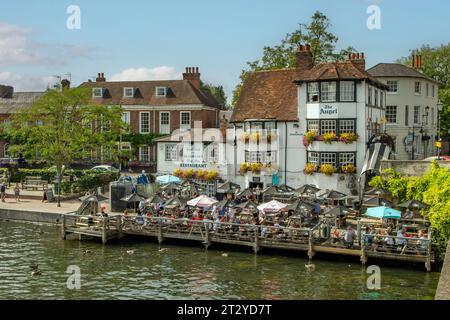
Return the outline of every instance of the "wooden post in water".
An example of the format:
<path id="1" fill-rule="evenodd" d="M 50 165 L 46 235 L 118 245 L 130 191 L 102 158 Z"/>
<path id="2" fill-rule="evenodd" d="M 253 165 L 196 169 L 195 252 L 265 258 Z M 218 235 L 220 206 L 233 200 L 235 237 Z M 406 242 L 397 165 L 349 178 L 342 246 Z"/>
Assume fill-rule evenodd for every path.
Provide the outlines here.
<path id="1" fill-rule="evenodd" d="M 255 226 L 254 229 L 255 240 L 254 243 L 254 253 L 256 254 L 260 251 L 259 240 L 259 226 Z"/>
<path id="2" fill-rule="evenodd" d="M 313 246 L 313 230 L 312 228 L 309 232 L 309 238 L 308 255 L 308 256 L 311 261 L 314 255 Z"/>
<path id="3" fill-rule="evenodd" d="M 106 244 L 108 240 L 107 235 L 107 226 L 108 218 L 102 218 L 102 226 L 101 230 L 102 234 L 102 242 L 104 245 Z"/>
<path id="4" fill-rule="evenodd" d="M 363 266 L 367 263 L 366 249 L 365 242 L 365 238 L 361 238 L 361 262 Z"/>
<path id="5" fill-rule="evenodd" d="M 158 241 L 159 245 L 161 245 L 164 239 L 163 238 L 162 227 L 162 223 L 161 219 L 159 219 L 158 224 Z"/>
<path id="6" fill-rule="evenodd" d="M 208 249 L 211 243 L 210 242 L 210 226 L 209 222 L 204 224 L 205 226 L 205 239 L 203 243 L 206 249 Z"/>
<path id="7" fill-rule="evenodd" d="M 66 226 L 66 218 L 65 214 L 62 214 L 62 218 L 61 231 L 62 240 L 66 240 L 66 230 L 65 232 Z"/>
<path id="8" fill-rule="evenodd" d="M 431 270 L 431 257 L 432 245 L 431 236 L 432 232 L 432 228 L 429 228 L 428 237 L 428 241 L 429 239 L 427 246 L 427 256 L 425 266 L 427 271 L 430 272 Z"/>
<path id="9" fill-rule="evenodd" d="M 118 216 L 116 221 L 116 225 L 117 235 L 118 239 L 120 239 L 122 235 L 122 217 L 120 216 Z"/>

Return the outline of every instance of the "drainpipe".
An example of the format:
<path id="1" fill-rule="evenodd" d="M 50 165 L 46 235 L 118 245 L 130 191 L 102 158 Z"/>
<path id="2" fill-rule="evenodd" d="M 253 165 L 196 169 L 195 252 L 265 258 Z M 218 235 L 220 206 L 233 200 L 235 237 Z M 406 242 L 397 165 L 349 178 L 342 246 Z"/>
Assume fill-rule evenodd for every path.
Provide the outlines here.
<path id="1" fill-rule="evenodd" d="M 287 123 L 285 120 L 285 167 L 284 169 L 285 173 L 284 184 L 287 185 L 287 148 L 288 136 Z"/>

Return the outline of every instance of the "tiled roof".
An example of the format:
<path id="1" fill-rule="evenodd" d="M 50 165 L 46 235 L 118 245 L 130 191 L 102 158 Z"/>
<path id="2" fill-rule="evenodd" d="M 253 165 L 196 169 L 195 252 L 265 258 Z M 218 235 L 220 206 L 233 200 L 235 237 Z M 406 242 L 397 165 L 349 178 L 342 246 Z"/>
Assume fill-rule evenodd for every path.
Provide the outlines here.
<path id="1" fill-rule="evenodd" d="M 374 85 L 384 88 L 386 86 L 378 81 L 370 74 L 364 70 L 359 68 L 351 61 L 345 61 L 343 62 L 331 62 L 321 63 L 315 66 L 311 69 L 304 72 L 297 78 L 297 82 L 305 82 L 333 80 L 367 80 Z"/>
<path id="2" fill-rule="evenodd" d="M 418 78 L 422 78 L 439 84 L 439 82 L 434 79 L 429 77 L 415 69 L 402 64 L 392 63 L 380 63 L 367 70 L 368 73 L 374 77 L 397 77 Z"/>
<path id="3" fill-rule="evenodd" d="M 0 98 L 0 114 L 9 114 L 14 113 L 24 108 L 28 108 L 32 106 L 34 102 L 35 102 L 45 94 L 45 92 L 18 92 L 13 94 L 12 98 Z"/>
<path id="4" fill-rule="evenodd" d="M 204 92 L 196 88 L 187 80 L 165 80 L 163 81 L 148 81 L 98 82 L 86 82 L 80 85 L 81 87 L 96 88 L 105 88 L 104 97 L 92 99 L 92 103 L 114 105 L 152 105 L 156 106 L 183 105 L 195 105 L 200 104 L 211 107 L 221 108 L 215 98 Z M 126 98 L 123 94 L 123 89 L 127 87 L 135 88 L 135 94 L 134 98 Z M 156 97 L 156 87 L 164 87 L 168 88 L 166 97 Z"/>
<path id="5" fill-rule="evenodd" d="M 294 121 L 298 120 L 297 107 L 297 86 L 293 81 L 298 78 L 299 74 L 297 69 L 282 69 L 284 70 L 263 71 L 251 73 L 244 83 L 241 94 L 231 118 L 231 122 L 236 122 L 254 119 L 275 119 L 279 121 Z"/>

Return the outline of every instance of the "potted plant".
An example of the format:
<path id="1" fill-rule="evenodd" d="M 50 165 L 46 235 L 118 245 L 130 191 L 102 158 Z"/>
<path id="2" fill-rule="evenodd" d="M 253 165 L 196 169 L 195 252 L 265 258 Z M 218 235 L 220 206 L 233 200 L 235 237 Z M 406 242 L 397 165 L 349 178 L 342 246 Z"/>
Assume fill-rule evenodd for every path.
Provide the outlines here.
<path id="1" fill-rule="evenodd" d="M 261 135 L 260 132 L 254 132 L 251 136 L 251 141 L 256 143 L 259 144 L 261 139 Z"/>
<path id="2" fill-rule="evenodd" d="M 333 165 L 329 164 L 323 164 L 320 169 L 320 172 L 328 176 L 332 176 L 336 171 L 336 170 Z"/>
<path id="3" fill-rule="evenodd" d="M 304 169 L 304 173 L 307 175 L 312 175 L 316 170 L 316 165 L 313 163 L 307 163 Z"/>

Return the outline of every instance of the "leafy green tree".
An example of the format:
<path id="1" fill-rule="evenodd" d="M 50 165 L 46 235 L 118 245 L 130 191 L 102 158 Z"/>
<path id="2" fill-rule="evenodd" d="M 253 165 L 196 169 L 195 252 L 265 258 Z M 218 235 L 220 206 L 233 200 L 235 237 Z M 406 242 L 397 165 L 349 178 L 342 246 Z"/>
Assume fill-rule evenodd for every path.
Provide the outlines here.
<path id="1" fill-rule="evenodd" d="M 247 68 L 241 72 L 240 81 L 233 93 L 232 104 L 234 108 L 239 98 L 243 84 L 248 74 L 256 71 L 292 68 L 296 67 L 296 52 L 300 44 L 310 43 L 314 64 L 334 60 L 343 60 L 347 58 L 349 53 L 356 51 L 352 46 L 338 52 L 334 52 L 338 37 L 329 31 L 331 24 L 329 18 L 322 13 L 318 11 L 313 14 L 310 24 L 300 24 L 298 29 L 291 33 L 286 35 L 281 43 L 272 47 L 268 46 L 264 47 L 262 58 L 258 60 L 247 62 Z"/>
<path id="2" fill-rule="evenodd" d="M 11 145 L 12 155 L 21 153 L 28 158 L 34 158 L 38 155 L 41 159 L 46 160 L 56 166 L 59 186 L 61 183 L 63 166 L 71 163 L 77 159 L 82 159 L 91 154 L 92 150 L 97 150 L 101 147 L 105 151 L 110 151 L 110 158 L 116 153 L 117 147 L 116 143 L 121 129 L 125 126 L 121 119 L 122 109 L 115 106 L 109 107 L 101 105 L 90 105 L 90 90 L 85 88 L 62 89 L 60 90 L 50 90 L 29 109 L 25 109 L 13 115 L 11 123 L 5 130 Z M 60 192 L 58 192 L 58 206 L 60 206 Z"/>
<path id="3" fill-rule="evenodd" d="M 201 86 L 201 90 L 208 93 L 218 101 L 219 105 L 225 108 L 227 107 L 227 97 L 225 92 L 223 86 L 219 85 L 216 86 L 212 84 L 208 83 L 203 83 L 202 81 Z"/>
<path id="4" fill-rule="evenodd" d="M 394 197 L 398 199 L 399 203 L 412 199 L 423 202 L 429 206 L 427 209 L 423 210 L 422 214 L 430 219 L 433 229 L 432 237 L 434 245 L 439 257 L 443 259 L 450 236 L 450 171 L 446 168 L 440 167 L 436 160 L 434 161 L 431 168 L 427 174 L 422 177 L 405 177 L 391 169 L 385 170 L 382 175 L 375 178 L 368 184 L 373 187 L 381 187 L 391 192 Z"/>
<path id="5" fill-rule="evenodd" d="M 423 65 L 423 70 L 424 74 L 441 82 L 441 85 L 439 89 L 439 99 L 443 105 L 443 110 L 441 114 L 441 129 L 442 127 L 441 135 L 449 137 L 450 121 L 450 43 L 449 43 L 434 47 L 428 45 L 424 45 L 420 48 L 411 50 L 411 55 L 408 57 L 404 57 L 398 60 L 398 62 L 409 66 L 412 66 L 412 53 L 422 55 Z"/>

